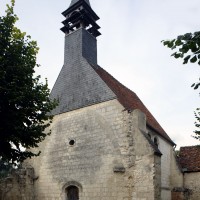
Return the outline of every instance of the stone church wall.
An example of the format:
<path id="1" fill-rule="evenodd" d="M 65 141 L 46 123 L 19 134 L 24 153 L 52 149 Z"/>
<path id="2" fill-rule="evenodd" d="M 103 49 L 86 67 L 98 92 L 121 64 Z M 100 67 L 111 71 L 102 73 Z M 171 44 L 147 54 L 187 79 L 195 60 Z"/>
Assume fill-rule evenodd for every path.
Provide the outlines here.
<path id="1" fill-rule="evenodd" d="M 27 167 L 26 165 L 26 167 L 18 169 L 19 170 L 12 170 L 12 171 L 7 178 L 0 180 L 0 200 L 34 200 L 34 181 L 35 177 L 34 175 L 34 171 L 32 167 Z"/>
<path id="2" fill-rule="evenodd" d="M 172 145 L 170 145 L 167 141 L 162 138 L 152 130 L 148 129 L 148 133 L 152 140 L 153 142 L 155 137 L 156 137 L 158 141 L 158 147 L 162 154 L 161 159 L 161 198 L 162 200 L 177 199 L 181 198 L 177 196 L 183 196 L 183 194 L 179 194 L 179 192 L 175 191 L 173 194 L 173 198 L 171 195 L 174 188 L 183 188 L 183 175 L 177 161 L 176 160 L 176 156 Z"/>
<path id="3" fill-rule="evenodd" d="M 185 194 L 188 196 L 187 200 L 199 200 L 200 198 L 200 172 L 196 172 L 192 173 L 185 173 L 184 176 L 184 187 L 188 189 L 189 191 Z"/>
<path id="4" fill-rule="evenodd" d="M 158 145 L 158 149 L 160 150 L 162 154 L 161 159 L 161 199 L 164 200 L 170 200 L 171 198 L 171 187 L 172 189 L 171 180 L 171 176 L 172 166 L 171 160 L 174 159 L 173 154 L 172 156 L 173 149 L 172 145 L 171 145 L 162 138 L 155 132 L 149 129 L 148 128 L 148 132 L 150 135 L 153 142 L 155 137 L 156 138 L 157 138 Z M 177 171 L 173 172 L 175 173 L 179 172 Z"/>
<path id="5" fill-rule="evenodd" d="M 171 154 L 171 177 L 170 175 L 171 187 L 174 188 L 182 188 L 183 186 L 183 174 L 181 170 L 181 166 L 179 165 L 177 159 L 176 161 L 176 156 L 174 151 L 172 149 Z"/>
<path id="6" fill-rule="evenodd" d="M 32 159 L 28 162 L 34 167 L 36 175 L 38 179 L 35 183 L 35 190 L 36 200 L 52 200 L 65 199 L 66 191 L 70 185 L 76 186 L 79 190 L 79 196 L 81 200 L 98 200 L 102 199 L 107 200 L 160 200 L 160 157 L 154 154 L 152 147 L 145 138 L 146 125 L 145 116 L 138 110 L 128 114 L 117 100 L 112 100 L 106 102 L 62 114 L 55 116 L 51 128 L 53 133 L 39 146 L 42 153 L 40 157 Z"/>
<path id="7" fill-rule="evenodd" d="M 161 196 L 160 190 L 161 184 L 161 157 L 153 154 L 151 149 L 147 140 L 144 136 L 148 137 L 147 134 L 145 115 L 141 112 L 139 110 L 135 110 L 130 116 L 132 120 L 130 120 L 130 124 L 135 128 L 134 133 L 134 139 L 135 143 L 134 152 L 136 156 L 135 159 L 134 180 L 134 184 L 135 190 L 133 194 L 134 200 L 143 199 L 151 199 L 160 200 Z"/>
<path id="8" fill-rule="evenodd" d="M 164 140 L 160 138 L 159 139 L 159 148 L 163 155 L 162 154 L 161 161 L 161 194 L 161 198 L 162 200 L 166 200 L 171 199 L 171 185 L 170 181 L 171 169 L 171 154 L 172 146 Z"/>

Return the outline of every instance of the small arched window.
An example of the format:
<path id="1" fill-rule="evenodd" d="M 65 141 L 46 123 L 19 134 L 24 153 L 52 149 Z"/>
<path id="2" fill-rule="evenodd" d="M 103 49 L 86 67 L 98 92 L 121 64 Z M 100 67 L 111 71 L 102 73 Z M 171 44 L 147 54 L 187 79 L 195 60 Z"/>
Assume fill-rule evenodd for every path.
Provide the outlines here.
<path id="1" fill-rule="evenodd" d="M 156 137 L 154 137 L 154 143 L 158 148 L 158 138 Z"/>
<path id="2" fill-rule="evenodd" d="M 64 199 L 69 200 L 79 200 L 79 191 L 78 187 L 74 186 L 70 186 L 65 189 L 66 198 Z"/>

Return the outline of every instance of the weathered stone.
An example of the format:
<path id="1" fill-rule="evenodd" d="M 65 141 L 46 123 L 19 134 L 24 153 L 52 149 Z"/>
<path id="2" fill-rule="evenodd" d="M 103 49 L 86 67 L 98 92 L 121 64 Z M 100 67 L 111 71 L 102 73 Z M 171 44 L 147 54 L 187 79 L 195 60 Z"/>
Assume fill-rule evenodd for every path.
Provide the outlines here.
<path id="1" fill-rule="evenodd" d="M 34 169 L 29 167 L 25 167 L 21 169 L 17 170 L 13 170 L 11 174 L 7 178 L 0 180 L 0 200 L 35 200 L 34 189 L 33 182 L 35 177 L 34 176 Z M 31 174 L 30 172 L 31 170 Z"/>

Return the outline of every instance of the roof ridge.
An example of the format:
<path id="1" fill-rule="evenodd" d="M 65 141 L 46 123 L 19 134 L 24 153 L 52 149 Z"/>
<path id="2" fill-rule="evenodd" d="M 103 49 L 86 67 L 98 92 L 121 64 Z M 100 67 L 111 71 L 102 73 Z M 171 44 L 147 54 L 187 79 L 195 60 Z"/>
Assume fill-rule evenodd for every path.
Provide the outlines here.
<path id="1" fill-rule="evenodd" d="M 125 109 L 129 110 L 140 109 L 146 115 L 147 119 L 147 125 L 155 131 L 162 137 L 164 138 L 173 145 L 175 145 L 175 144 L 167 134 L 161 126 L 143 103 L 139 98 L 136 93 L 131 90 L 125 86 L 121 83 L 105 70 L 101 67 L 99 65 L 95 66 L 90 64 L 94 69 L 96 72 L 100 77 L 116 95 L 119 102 L 123 105 Z"/>

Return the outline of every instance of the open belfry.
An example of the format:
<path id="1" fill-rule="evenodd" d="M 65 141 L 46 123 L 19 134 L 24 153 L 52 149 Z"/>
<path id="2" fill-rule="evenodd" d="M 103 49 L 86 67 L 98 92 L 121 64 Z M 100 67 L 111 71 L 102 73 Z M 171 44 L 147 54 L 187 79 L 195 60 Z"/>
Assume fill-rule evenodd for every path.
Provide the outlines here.
<path id="1" fill-rule="evenodd" d="M 19 170 L 17 182 L 13 182 L 15 178 L 8 180 L 14 185 L 5 195 L 6 200 L 79 200 L 184 200 L 185 192 L 183 182 L 183 176 L 181 168 L 177 163 L 174 150 L 175 144 L 135 93 L 124 86 L 97 64 L 97 37 L 101 35 L 98 23 L 99 18 L 92 8 L 89 0 L 72 0 L 69 8 L 61 14 L 65 17 L 61 30 L 65 35 L 64 64 L 51 92 L 51 99 L 58 99 L 59 105 L 51 112 L 54 116 L 51 126 L 51 134 L 41 143 L 36 151 L 42 151 L 41 156 L 25 161 L 23 169 Z"/>

